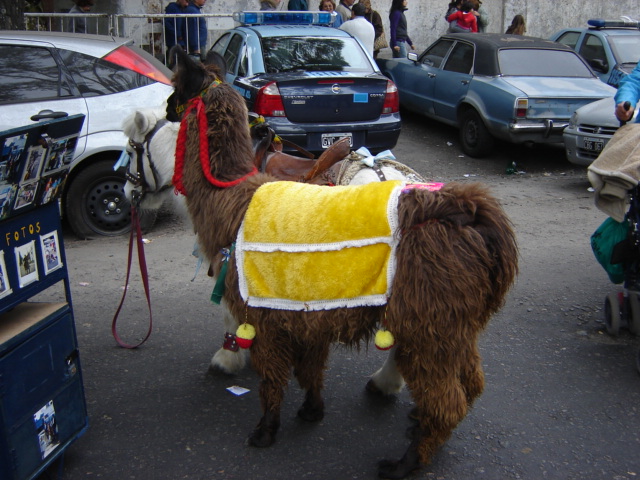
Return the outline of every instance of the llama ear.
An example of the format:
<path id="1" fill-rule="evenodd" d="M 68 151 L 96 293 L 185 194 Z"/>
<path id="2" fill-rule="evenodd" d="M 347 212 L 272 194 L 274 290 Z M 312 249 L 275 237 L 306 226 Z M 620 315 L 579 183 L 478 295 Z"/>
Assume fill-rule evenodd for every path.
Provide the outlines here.
<path id="1" fill-rule="evenodd" d="M 147 115 L 143 112 L 138 109 L 135 113 L 134 121 L 136 126 L 138 130 L 146 135 L 148 131 L 149 127 L 149 121 Z"/>

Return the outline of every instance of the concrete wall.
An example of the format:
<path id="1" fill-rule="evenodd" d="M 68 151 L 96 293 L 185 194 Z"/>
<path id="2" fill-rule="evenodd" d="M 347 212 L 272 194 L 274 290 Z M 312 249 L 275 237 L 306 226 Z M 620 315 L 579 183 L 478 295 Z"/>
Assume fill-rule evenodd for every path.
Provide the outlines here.
<path id="1" fill-rule="evenodd" d="M 561 0 L 484 0 L 483 5 L 490 15 L 489 32 L 504 32 L 516 13 L 524 15 L 527 22 L 527 35 L 546 38 L 562 28 L 586 25 L 586 21 L 591 18 L 617 19 L 623 15 L 628 15 L 640 20 L 640 0 L 599 0 L 593 1 Z M 446 31 L 449 24 L 443 19 L 449 0 L 408 0 L 407 14 L 409 33 L 418 51 L 421 51 Z M 92 13 L 162 13 L 169 0 L 96 0 Z M 259 0 L 208 0 L 202 13 L 217 14 L 229 14 L 235 11 L 259 9 Z M 211 31 L 209 43 L 214 42 L 221 32 L 234 26 L 234 22 L 229 18 L 212 18 L 207 21 Z M 373 8 L 379 12 L 385 23 L 385 28 L 388 33 L 388 12 L 391 0 L 372 0 Z M 55 12 L 70 8 L 72 0 L 54 0 Z M 311 9 L 318 9 L 319 0 L 308 0 Z M 287 0 L 282 0 L 281 8 L 286 9 Z"/>

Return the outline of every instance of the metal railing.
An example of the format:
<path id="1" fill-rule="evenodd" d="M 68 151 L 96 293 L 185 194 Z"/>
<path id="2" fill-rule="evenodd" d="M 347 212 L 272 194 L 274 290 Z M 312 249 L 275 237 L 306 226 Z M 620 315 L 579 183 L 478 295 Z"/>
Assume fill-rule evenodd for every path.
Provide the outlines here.
<path id="1" fill-rule="evenodd" d="M 160 60 L 165 61 L 167 46 L 164 25 L 165 19 L 171 19 L 184 18 L 188 19 L 199 18 L 205 18 L 207 25 L 207 50 L 215 40 L 226 30 L 233 28 L 234 24 L 231 13 L 215 14 L 79 14 L 57 13 L 24 13 L 26 30 L 69 32 L 74 33 L 73 26 L 75 18 L 85 20 L 87 34 L 109 35 L 134 39 L 135 44 L 148 52 Z M 186 22 L 186 35 L 189 35 L 189 22 Z M 178 43 L 174 37 L 172 44 Z"/>

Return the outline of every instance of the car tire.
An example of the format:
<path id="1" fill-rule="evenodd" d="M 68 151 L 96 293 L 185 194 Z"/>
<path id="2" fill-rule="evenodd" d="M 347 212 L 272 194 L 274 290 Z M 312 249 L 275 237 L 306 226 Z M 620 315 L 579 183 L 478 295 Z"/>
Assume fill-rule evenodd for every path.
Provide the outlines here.
<path id="1" fill-rule="evenodd" d="M 75 235 L 81 239 L 85 239 L 97 236 L 117 236 L 129 232 L 131 228 L 131 206 L 124 193 L 125 177 L 125 169 L 113 170 L 114 160 L 109 159 L 92 162 L 76 175 L 67 189 L 64 201 L 64 216 Z M 148 231 L 153 225 L 156 219 L 157 211 L 141 211 L 140 220 L 141 226 L 144 231 Z"/>
<path id="2" fill-rule="evenodd" d="M 492 149 L 494 144 L 494 139 L 489 132 L 477 111 L 473 109 L 469 109 L 462 114 L 460 125 L 460 140 L 464 153 L 472 157 L 479 158 L 488 155 Z"/>

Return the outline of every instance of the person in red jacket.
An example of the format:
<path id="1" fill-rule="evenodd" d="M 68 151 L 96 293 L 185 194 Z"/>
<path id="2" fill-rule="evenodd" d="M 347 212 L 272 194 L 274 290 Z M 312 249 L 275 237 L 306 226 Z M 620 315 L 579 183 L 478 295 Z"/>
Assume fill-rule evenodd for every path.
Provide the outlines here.
<path id="1" fill-rule="evenodd" d="M 464 31 L 476 33 L 478 32 L 477 20 L 475 15 L 472 11 L 474 6 L 472 2 L 468 1 L 465 1 L 457 12 L 453 13 L 447 17 L 447 21 L 451 24 L 453 21 L 457 21 L 457 27 L 461 30 L 456 30 L 456 32 L 460 32 Z"/>

